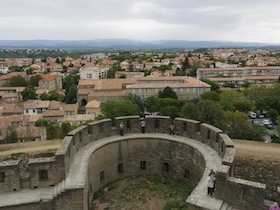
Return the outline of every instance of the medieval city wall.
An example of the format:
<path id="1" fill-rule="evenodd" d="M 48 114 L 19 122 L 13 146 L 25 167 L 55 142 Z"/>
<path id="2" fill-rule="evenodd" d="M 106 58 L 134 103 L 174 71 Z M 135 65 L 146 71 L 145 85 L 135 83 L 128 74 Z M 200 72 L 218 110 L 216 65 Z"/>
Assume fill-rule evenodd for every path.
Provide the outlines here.
<path id="1" fill-rule="evenodd" d="M 175 118 L 175 136 L 168 137 L 171 118 L 163 116 L 146 116 L 146 133 L 155 135 L 139 136 L 140 130 L 139 116 L 117 117 L 113 123 L 110 119 L 93 122 L 86 126 L 82 126 L 72 131 L 66 136 L 55 157 L 30 159 L 25 170 L 20 169 L 19 161 L 15 160 L 0 162 L 0 193 L 11 192 L 19 192 L 23 189 L 30 189 L 51 188 L 55 192 L 48 198 L 30 204 L 27 200 L 15 206 L 0 206 L 1 209 L 20 209 L 24 206 L 29 206 L 23 209 L 87 209 L 94 193 L 107 183 L 126 176 L 151 174 L 170 175 L 190 183 L 195 189 L 193 194 L 186 200 L 190 209 L 207 209 L 207 204 L 200 201 L 196 193 L 200 191 L 197 186 L 202 186 L 202 178 L 207 176 L 208 170 L 206 166 L 211 161 L 194 146 L 190 146 L 188 139 L 194 140 L 200 144 L 204 144 L 215 150 L 221 160 L 221 164 L 217 169 L 217 188 L 215 197 L 239 209 L 267 209 L 263 202 L 265 185 L 258 183 L 234 178 L 234 160 L 235 152 L 234 145 L 230 138 L 219 129 L 210 125 L 191 120 L 180 118 Z M 76 155 L 80 155 L 80 151 L 90 146 L 94 142 L 99 142 L 89 155 L 85 157 L 85 166 L 79 177 L 80 182 L 77 186 L 67 181 L 71 175 Z M 124 125 L 125 138 L 120 137 L 117 127 L 121 121 Z M 107 138 L 118 136 L 116 140 L 109 143 L 105 142 Z M 128 134 L 136 134 L 136 136 L 130 139 Z"/>

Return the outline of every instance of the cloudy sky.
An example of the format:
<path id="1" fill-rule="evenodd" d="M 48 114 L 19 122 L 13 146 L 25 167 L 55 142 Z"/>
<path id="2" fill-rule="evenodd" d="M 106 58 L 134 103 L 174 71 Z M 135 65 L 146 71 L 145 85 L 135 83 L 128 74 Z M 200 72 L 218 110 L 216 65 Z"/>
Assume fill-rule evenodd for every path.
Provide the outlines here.
<path id="1" fill-rule="evenodd" d="M 209 41 L 213 40 L 262 42 L 273 43 L 280 43 L 280 0 L 270 0 L 266 1 L 260 0 L 99 0 L 7 0 L 0 3 L 1 8 L 0 17 L 0 40 L 10 40 L 49 39 L 80 40 L 118 38 L 142 40 L 151 40 L 174 39 L 197 41 L 204 40 Z"/>

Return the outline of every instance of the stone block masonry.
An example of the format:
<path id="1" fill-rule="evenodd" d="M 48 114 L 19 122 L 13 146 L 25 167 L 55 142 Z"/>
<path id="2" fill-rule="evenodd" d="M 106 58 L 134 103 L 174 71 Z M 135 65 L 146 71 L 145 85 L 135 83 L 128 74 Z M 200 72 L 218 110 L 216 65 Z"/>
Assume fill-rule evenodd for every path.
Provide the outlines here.
<path id="1" fill-rule="evenodd" d="M 202 124 L 197 121 L 180 118 L 174 120 L 174 135 L 169 135 L 170 118 L 165 116 L 146 116 L 146 133 L 141 133 L 139 116 L 117 117 L 114 122 L 108 119 L 94 122 L 86 126 L 82 126 L 70 132 L 66 137 L 54 157 L 30 159 L 26 164 L 24 171 L 20 167 L 19 161 L 4 161 L 0 163 L 0 209 L 15 210 L 29 209 L 60 210 L 88 210 L 94 193 L 107 183 L 127 176 L 152 174 L 169 175 L 191 184 L 195 188 L 186 200 L 189 210 L 206 210 L 204 209 L 219 210 L 226 206 L 241 209 L 267 209 L 263 201 L 265 185 L 260 183 L 252 182 L 235 178 L 233 173 L 235 150 L 234 145 L 230 138 L 219 129 L 207 124 Z M 215 198 L 206 196 L 206 179 L 211 168 L 217 172 L 216 191 Z M 120 136 L 117 128 L 120 122 L 124 122 L 124 136 Z M 259 202 L 254 202 L 256 197 Z"/>

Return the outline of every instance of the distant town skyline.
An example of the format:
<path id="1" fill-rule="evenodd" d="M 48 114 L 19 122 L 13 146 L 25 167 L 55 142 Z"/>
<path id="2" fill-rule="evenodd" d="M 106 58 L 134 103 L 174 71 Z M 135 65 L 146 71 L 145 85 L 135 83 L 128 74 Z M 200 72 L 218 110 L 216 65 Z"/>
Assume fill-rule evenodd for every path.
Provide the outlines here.
<path id="1" fill-rule="evenodd" d="M 49 0 L 45 1 L 29 0 L 11 0 L 1 2 L 0 25 L 0 40 L 28 40 L 35 39 L 68 40 L 111 39 L 130 39 L 147 41 L 172 39 L 182 40 L 197 41 L 201 40 L 208 41 L 212 41 L 216 40 L 223 41 L 248 42 L 280 43 L 280 14 L 277 9 L 280 7 L 280 0 L 263 1 L 259 0 L 235 1 L 213 0 L 204 1 L 186 0 L 151 0 L 147 1 L 131 0 L 102 0 L 104 1 L 76 0 Z"/>

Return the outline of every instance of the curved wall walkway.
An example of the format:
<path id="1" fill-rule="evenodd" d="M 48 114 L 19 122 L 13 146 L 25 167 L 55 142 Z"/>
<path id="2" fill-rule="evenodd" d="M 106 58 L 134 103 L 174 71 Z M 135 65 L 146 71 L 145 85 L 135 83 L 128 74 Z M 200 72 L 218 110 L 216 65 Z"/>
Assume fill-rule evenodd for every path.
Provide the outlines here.
<path id="1" fill-rule="evenodd" d="M 121 121 L 125 124 L 125 136 L 120 136 L 117 128 L 112 126 L 111 120 L 104 120 L 92 123 L 87 126 L 82 126 L 69 133 L 53 158 L 47 158 L 31 159 L 28 164 L 27 176 L 19 176 L 17 161 L 1 163 L 0 172 L 5 178 L 4 182 L 0 182 L 1 191 L 0 196 L 0 209 L 7 209 L 82 209 L 87 210 L 94 192 L 108 182 L 130 175 L 143 175 L 153 173 L 171 175 L 190 183 L 194 186 L 193 192 L 187 199 L 189 209 L 229 209 L 233 206 L 239 209 L 266 209 L 263 200 L 265 185 L 258 183 L 233 178 L 235 149 L 233 144 L 229 137 L 220 130 L 210 125 L 202 124 L 196 121 L 179 118 L 175 119 L 175 136 L 168 136 L 168 128 L 171 121 L 168 117 L 156 116 L 147 116 L 146 121 L 146 134 L 140 133 L 139 116 L 117 118 L 115 124 L 119 125 Z M 215 198 L 206 197 L 206 178 L 211 167 L 217 172 L 217 178 Z"/>

